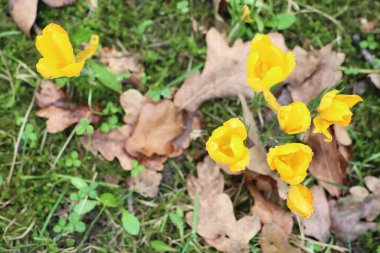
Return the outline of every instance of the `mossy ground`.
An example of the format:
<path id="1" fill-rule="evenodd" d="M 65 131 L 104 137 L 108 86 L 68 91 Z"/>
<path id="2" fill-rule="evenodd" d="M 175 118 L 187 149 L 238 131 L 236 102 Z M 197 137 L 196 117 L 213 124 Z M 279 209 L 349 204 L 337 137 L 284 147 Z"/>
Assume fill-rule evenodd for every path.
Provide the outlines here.
<path id="1" fill-rule="evenodd" d="M 211 1 L 190 1 L 190 11 L 184 14 L 177 9 L 177 1 L 130 1 L 112 0 L 99 2 L 98 10 L 90 13 L 85 0 L 61 9 L 53 9 L 39 3 L 37 23 L 40 28 L 54 21 L 65 27 L 70 34 L 75 33 L 78 27 L 85 27 L 100 35 L 102 45 L 113 45 L 120 43 L 129 51 L 137 55 L 144 67 L 147 75 L 147 84 L 139 89 L 147 92 L 149 84 L 162 87 L 194 66 L 204 62 L 206 49 L 204 34 L 193 32 L 191 17 L 201 25 L 209 27 L 214 21 Z M 44 120 L 36 117 L 34 107 L 27 122 L 33 125 L 38 138 L 36 147 L 27 146 L 19 150 L 17 163 L 9 186 L 4 183 L 0 187 L 0 227 L 3 232 L 0 241 L 1 248 L 6 252 L 15 252 L 18 248 L 22 252 L 53 251 L 58 249 L 71 248 L 74 252 L 84 235 L 74 233 L 56 241 L 52 230 L 58 219 L 56 215 L 47 220 L 49 214 L 60 195 L 65 193 L 56 213 L 67 206 L 69 194 L 75 191 L 70 181 L 58 176 L 40 176 L 46 174 L 72 130 L 49 136 L 41 149 L 45 126 Z M 148 199 L 134 193 L 127 206 L 132 207 L 142 226 L 139 236 L 132 236 L 121 232 L 119 211 L 111 209 L 97 221 L 84 246 L 99 252 L 152 252 L 149 241 L 159 239 L 178 249 L 182 249 L 186 243 L 181 241 L 177 229 L 168 219 L 168 214 L 174 211 L 177 206 L 188 208 L 191 202 L 186 193 L 184 175 L 195 171 L 195 161 L 175 160 L 167 163 L 164 172 L 164 179 L 158 199 Z M 351 41 L 351 35 L 360 32 L 360 18 L 379 18 L 377 11 L 380 7 L 380 2 L 368 1 L 323 0 L 319 1 L 302 1 L 299 5 L 302 10 L 309 8 L 309 12 L 299 13 L 295 24 L 284 32 L 288 46 L 303 45 L 309 40 L 316 49 L 334 40 L 334 47 L 346 54 L 345 66 L 370 68 Z M 0 132 L 0 174 L 5 181 L 12 163 L 13 151 L 19 130 L 17 119 L 24 116 L 33 96 L 35 84 L 28 78 L 21 79 L 20 74 L 27 72 L 17 60 L 21 61 L 32 70 L 39 57 L 33 42 L 20 34 L 0 38 L 0 49 L 2 53 L 1 71 L 9 69 L 13 84 L 15 97 L 14 103 L 8 108 L 1 109 Z M 367 82 L 368 89 L 364 95 L 365 100 L 355 110 L 355 118 L 350 132 L 354 141 L 354 162 L 362 162 L 372 158 L 366 163 L 357 165 L 357 172 L 349 176 L 348 184 L 353 185 L 360 183 L 360 177 L 367 175 L 380 176 L 380 159 L 377 155 L 380 151 L 380 133 L 378 129 L 380 122 L 380 92 L 361 74 L 345 76 L 344 87 L 350 90 L 360 80 Z M 66 149 L 64 156 L 75 149 L 79 152 L 82 165 L 79 169 L 65 167 L 59 162 L 53 174 L 67 175 L 90 179 L 97 173 L 96 180 L 101 182 L 110 174 L 122 181 L 129 173 L 122 170 L 117 162 L 107 162 L 87 154 L 75 136 Z M 202 109 L 205 115 L 205 136 L 213 128 L 234 114 L 239 115 L 240 107 L 236 101 L 223 99 L 207 103 Z M 7 12 L 7 0 L 0 0 L 0 32 L 18 31 Z M 269 1 L 270 9 L 261 11 L 261 19 L 269 19 L 272 13 L 286 12 L 287 1 Z M 379 233 L 368 233 L 357 241 L 371 253 L 377 248 Z M 200 237 L 191 240 L 191 252 L 214 252 Z M 118 95 L 113 93 L 96 92 L 93 101 L 118 103 Z M 118 188 L 99 187 L 98 194 L 108 191 L 118 196 L 128 194 L 122 182 Z M 12 94 L 9 80 L 0 79 L 0 94 Z M 84 218 L 89 225 L 100 210 L 96 209 Z M 200 140 L 192 145 L 191 153 L 202 147 L 204 142 Z M 80 92 L 74 96 L 79 101 L 87 101 L 87 94 Z M 248 211 L 249 202 L 243 209 L 239 205 L 238 215 Z M 239 183 L 232 181 L 232 192 L 236 193 Z M 191 229 L 187 227 L 184 234 L 190 238 Z M 44 233 L 39 234 L 46 220 L 47 227 Z M 256 237 L 252 242 L 252 249 L 258 243 Z M 243 34 L 243 39 L 250 39 L 247 34 Z M 233 23 L 231 15 L 226 21 Z"/>

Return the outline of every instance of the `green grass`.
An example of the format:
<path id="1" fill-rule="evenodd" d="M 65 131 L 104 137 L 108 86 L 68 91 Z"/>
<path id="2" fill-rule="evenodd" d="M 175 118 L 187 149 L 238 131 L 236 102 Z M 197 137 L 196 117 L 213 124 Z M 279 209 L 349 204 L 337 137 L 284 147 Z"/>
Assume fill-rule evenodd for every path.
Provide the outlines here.
<path id="1" fill-rule="evenodd" d="M 82 163 L 79 168 L 69 168 L 59 161 L 54 172 L 47 174 L 56 156 L 69 136 L 71 129 L 57 134 L 48 134 L 43 148 L 41 144 L 44 135 L 45 121 L 35 116 L 36 108 L 32 109 L 28 120 L 37 136 L 36 147 L 27 145 L 20 149 L 11 184 L 0 186 L 0 231 L 4 232 L 0 240 L 1 248 L 7 252 L 19 249 L 23 252 L 47 251 L 52 252 L 71 247 L 75 248 L 79 246 L 84 234 L 74 233 L 58 238 L 52 230 L 58 222 L 58 213 L 63 213 L 70 204 L 69 195 L 76 191 L 70 180 L 58 175 L 77 176 L 90 181 L 97 172 L 96 182 L 104 182 L 106 177 L 111 175 L 119 179 L 120 185 L 116 188 L 100 185 L 97 193 L 111 192 L 116 196 L 126 196 L 127 191 L 123 181 L 129 173 L 122 170 L 117 162 L 108 162 L 97 158 L 85 151 L 75 135 L 64 152 L 64 157 L 76 150 Z M 191 16 L 200 24 L 210 28 L 214 21 L 211 1 L 191 1 L 189 13 L 181 13 L 177 8 L 176 1 L 99 1 L 98 9 L 90 14 L 85 0 L 74 5 L 59 9 L 51 9 L 40 2 L 37 23 L 40 28 L 54 21 L 65 27 L 70 34 L 76 33 L 79 27 L 88 29 L 100 36 L 102 47 L 120 43 L 129 51 L 137 55 L 145 69 L 147 80 L 146 84 L 138 88 L 145 93 L 153 86 L 161 88 L 199 64 L 204 63 L 206 50 L 204 34 L 192 32 Z M 167 216 L 179 207 L 188 211 L 192 202 L 186 192 L 184 175 L 195 171 L 196 161 L 176 160 L 167 163 L 163 172 L 164 177 L 159 197 L 155 199 L 146 198 L 134 193 L 126 200 L 126 208 L 132 208 L 141 224 L 141 230 L 138 236 L 130 235 L 122 231 L 120 210 L 109 208 L 99 217 L 84 244 L 84 249 L 91 248 L 100 252 L 152 252 L 149 242 L 156 240 L 163 241 L 180 251 L 191 236 L 191 228 L 185 227 L 185 240 L 181 241 L 179 231 Z M 317 48 L 334 40 L 334 47 L 346 53 L 345 66 L 354 66 L 360 68 L 370 68 L 369 64 L 363 61 L 359 53 L 351 44 L 351 36 L 359 31 L 361 16 L 368 19 L 379 18 L 374 10 L 379 9 L 380 3 L 364 1 L 323 0 L 318 3 L 314 1 L 301 1 L 318 9 L 321 13 L 299 13 L 295 24 L 284 32 L 289 47 L 296 45 L 306 46 L 308 41 Z M 9 81 L 0 79 L 0 94 L 10 94 L 5 98 L 15 96 L 9 107 L 1 109 L 0 134 L 0 176 L 6 181 L 12 163 L 13 151 L 20 127 L 17 122 L 20 117 L 24 117 L 33 96 L 35 84 L 32 78 L 22 80 L 19 75 L 28 71 L 20 65 L 20 61 L 33 70 L 39 56 L 33 42 L 20 33 L 0 38 L 0 48 L 4 55 L 0 70 L 9 69 L 14 87 L 12 92 Z M 369 85 L 368 91 L 364 94 L 365 101 L 356 108 L 353 125 L 350 131 L 354 140 L 355 162 L 363 162 L 380 152 L 379 113 L 380 108 L 379 91 Z M 202 110 L 205 115 L 205 136 L 223 121 L 235 115 L 241 115 L 240 104 L 235 100 L 222 99 L 206 103 Z M 6 0 L 0 0 L 0 32 L 19 31 L 7 13 Z M 264 20 L 269 20 L 272 14 L 286 11 L 287 1 L 268 1 L 270 8 L 261 10 L 260 17 Z M 96 89 L 92 100 L 105 105 L 109 100 L 118 105 L 118 95 L 112 91 Z M 361 174 L 380 176 L 380 158 L 375 158 L 360 166 Z M 74 81 L 77 89 L 73 99 L 78 102 L 86 102 L 88 95 L 86 79 L 80 78 Z M 214 252 L 199 236 L 190 241 L 189 252 Z M 243 23 L 236 35 L 249 41 L 255 32 L 255 27 Z M 378 246 L 372 239 L 379 233 L 369 233 L 361 238 L 367 250 L 372 252 Z M 358 80 L 363 79 L 364 75 L 345 76 L 345 85 L 349 91 Z M 203 148 L 204 138 L 192 143 L 189 153 L 196 154 Z M 99 206 L 83 218 L 88 226 L 100 211 Z M 227 21 L 233 27 L 237 20 L 236 16 L 226 13 Z M 356 175 L 350 175 L 348 183 L 354 185 L 361 181 Z M 248 211 L 250 203 L 239 206 L 238 215 Z M 270 133 L 263 128 L 263 139 L 271 141 Z M 339 22 L 342 27 L 326 18 L 326 14 Z M 231 185 L 235 193 L 240 181 Z M 40 232 L 46 223 L 44 234 Z M 124 86 L 123 91 L 132 87 Z M 60 204 L 56 204 L 61 195 Z M 4 106 L 4 98 L 0 103 Z M 252 243 L 258 242 L 256 237 Z"/>

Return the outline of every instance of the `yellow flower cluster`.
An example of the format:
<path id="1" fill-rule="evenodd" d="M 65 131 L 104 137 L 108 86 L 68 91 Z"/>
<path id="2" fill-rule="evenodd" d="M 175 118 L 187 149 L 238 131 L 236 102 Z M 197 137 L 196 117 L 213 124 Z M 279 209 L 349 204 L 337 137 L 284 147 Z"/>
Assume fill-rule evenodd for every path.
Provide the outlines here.
<path id="1" fill-rule="evenodd" d="M 291 135 L 307 131 L 311 125 L 311 114 L 308 108 L 304 103 L 297 101 L 285 106 L 280 105 L 270 90 L 271 87 L 285 80 L 292 72 L 295 67 L 295 57 L 292 52 L 284 52 L 272 43 L 268 36 L 257 33 L 252 42 L 246 66 L 247 70 L 247 82 L 254 92 L 261 92 L 269 107 L 276 113 L 279 126 L 286 133 Z M 311 191 L 305 186 L 301 184 L 306 178 L 308 168 L 312 160 L 313 154 L 312 150 L 309 146 L 299 143 L 290 143 L 270 148 L 267 156 L 267 162 L 270 168 L 278 172 L 282 180 L 290 185 L 287 198 L 287 204 L 290 209 L 305 218 L 309 218 L 313 212 L 313 197 Z M 237 117 L 227 121 L 213 132 L 206 144 L 206 148 L 211 158 L 220 163 L 229 165 L 231 171 L 240 171 L 245 169 L 250 159 L 248 150 L 244 145 L 244 141 L 247 137 L 247 132 L 243 123 Z M 328 130 L 332 124 L 338 124 L 345 127 L 351 122 L 352 114 L 350 108 L 362 100 L 358 95 L 339 95 L 337 90 L 332 90 L 324 95 L 317 110 L 317 114 L 313 121 L 315 133 L 323 133 L 326 137 L 326 141 L 331 141 L 332 137 Z M 244 6 L 242 19 L 249 17 L 249 8 Z"/>
<path id="2" fill-rule="evenodd" d="M 38 72 L 45 78 L 51 78 L 68 77 L 79 76 L 87 58 L 91 57 L 95 53 L 99 43 L 99 39 L 97 35 L 92 35 L 91 40 L 88 46 L 86 46 L 84 50 L 78 53 L 77 57 L 74 56 L 73 48 L 67 33 L 61 26 L 51 23 L 42 30 L 42 34 L 37 36 L 36 41 L 36 47 L 43 57 L 38 62 L 36 66 Z"/>

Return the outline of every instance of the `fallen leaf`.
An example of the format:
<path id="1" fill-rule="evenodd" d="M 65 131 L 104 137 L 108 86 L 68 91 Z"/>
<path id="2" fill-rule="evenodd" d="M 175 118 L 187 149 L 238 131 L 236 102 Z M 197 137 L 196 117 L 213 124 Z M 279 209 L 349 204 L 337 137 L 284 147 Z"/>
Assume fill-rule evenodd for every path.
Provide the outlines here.
<path id="1" fill-rule="evenodd" d="M 47 129 L 49 133 L 55 133 L 60 132 L 73 125 L 77 123 L 84 118 L 88 118 L 92 123 L 96 123 L 99 121 L 100 117 L 93 114 L 91 109 L 86 105 L 78 105 L 70 101 L 68 97 L 64 91 L 60 89 L 53 83 L 49 81 L 45 81 L 41 86 L 41 91 L 36 94 L 36 104 L 43 109 L 39 109 L 35 114 L 39 117 L 47 118 Z"/>
<path id="2" fill-rule="evenodd" d="M 134 156 L 144 155 L 149 157 L 155 154 L 157 155 L 166 156 L 170 155 L 175 149 L 172 143 L 172 141 L 183 133 L 183 119 L 182 115 L 175 106 L 171 100 L 163 100 L 156 104 L 149 103 L 145 104 L 141 110 L 137 123 L 133 132 L 126 144 L 126 148 L 127 152 Z"/>
<path id="3" fill-rule="evenodd" d="M 270 224 L 274 223 L 278 225 L 284 232 L 287 236 L 291 234 L 293 226 L 293 219 L 291 213 L 283 209 L 278 205 L 271 202 L 264 198 L 260 191 L 256 188 L 253 182 L 247 182 L 247 186 L 254 200 L 254 205 L 252 208 L 252 213 L 260 217 L 261 224 Z"/>
<path id="4" fill-rule="evenodd" d="M 285 200 L 286 198 L 288 187 L 276 174 L 276 173 L 269 168 L 266 158 L 267 152 L 264 146 L 258 133 L 259 133 L 256 123 L 248 107 L 245 97 L 239 94 L 239 98 L 241 102 L 242 106 L 243 115 L 246 123 L 248 127 L 248 136 L 249 140 L 253 143 L 253 146 L 249 148 L 250 156 L 250 162 L 247 167 L 249 171 L 250 170 L 259 173 L 259 174 L 271 176 L 273 179 L 277 181 L 277 185 L 280 197 Z"/>
<path id="5" fill-rule="evenodd" d="M 147 100 L 146 99 L 138 90 L 133 89 L 129 89 L 121 94 L 120 97 L 120 103 L 122 107 L 125 112 L 125 114 L 123 118 L 124 122 L 128 124 L 135 125 L 137 121 L 139 115 L 143 107 Z"/>
<path id="6" fill-rule="evenodd" d="M 340 145 L 347 146 L 351 146 L 352 142 L 351 137 L 350 137 L 346 128 L 342 126 L 335 124 L 333 125 L 335 136 L 335 137 L 337 141 Z"/>
<path id="7" fill-rule="evenodd" d="M 369 190 L 375 195 L 380 196 L 380 179 L 373 176 L 366 176 L 364 179 L 366 185 Z"/>
<path id="8" fill-rule="evenodd" d="M 124 52 L 118 51 L 113 47 L 104 47 L 102 51 L 101 52 L 101 56 L 100 58 L 101 62 L 108 66 L 111 71 L 116 74 L 123 74 L 127 72 L 138 72 L 142 69 L 137 59 L 130 53 L 126 51 Z"/>
<path id="9" fill-rule="evenodd" d="M 76 0 L 42 0 L 44 3 L 51 7 L 58 8 L 58 7 L 62 7 L 66 5 L 70 5 L 74 3 L 75 3 Z"/>
<path id="10" fill-rule="evenodd" d="M 114 160 L 116 157 L 119 161 L 121 166 L 124 170 L 131 170 L 131 162 L 132 158 L 128 155 L 124 149 L 124 143 L 129 137 L 132 131 L 132 126 L 125 125 L 119 129 L 114 129 L 108 133 L 104 133 L 100 130 L 96 130 L 91 136 L 84 136 L 80 138 L 80 141 L 85 148 L 91 152 L 95 157 L 99 152 L 105 160 L 110 161 Z"/>
<path id="11" fill-rule="evenodd" d="M 272 43 L 278 47 L 284 52 L 288 51 L 288 49 L 285 42 L 285 39 L 281 33 L 270 33 L 266 35 L 270 38 L 270 39 Z"/>
<path id="12" fill-rule="evenodd" d="M 138 176 L 134 177 L 132 176 L 127 179 L 127 184 L 131 190 L 135 190 L 141 194 L 152 198 L 157 196 L 157 195 L 159 191 L 159 186 L 162 179 L 162 174 L 155 171 L 146 169 L 141 172 L 140 172 Z"/>
<path id="13" fill-rule="evenodd" d="M 98 121 L 99 117 L 94 115 L 90 109 L 87 105 L 79 106 L 72 104 L 69 109 L 57 108 L 59 107 L 51 106 L 41 109 L 35 113 L 39 117 L 47 118 L 46 124 L 47 126 L 47 131 L 50 133 L 56 133 L 60 132 L 73 125 L 77 123 L 82 119 L 87 118 L 93 123 Z"/>
<path id="14" fill-rule="evenodd" d="M 36 104 L 41 108 L 45 108 L 56 104 L 59 106 L 60 103 L 66 102 L 69 100 L 67 95 L 63 90 L 58 87 L 52 82 L 48 80 L 46 80 L 42 82 L 41 86 L 41 90 L 40 92 L 36 94 Z"/>
<path id="15" fill-rule="evenodd" d="M 355 240 L 359 236 L 369 231 L 377 231 L 377 223 L 372 221 L 380 214 L 380 197 L 375 195 L 370 195 L 362 201 L 356 201 L 352 198 L 348 197 L 339 199 L 338 201 L 331 199 L 329 202 L 331 219 L 332 221 L 331 231 L 340 239 L 347 242 Z"/>
<path id="16" fill-rule="evenodd" d="M 282 252 L 291 253 L 301 253 L 301 250 L 293 247 L 289 245 L 288 240 L 288 238 L 281 228 L 277 225 L 273 223 L 271 224 L 265 224 L 262 229 L 260 239 L 260 243 L 261 249 L 263 253 L 278 253 Z"/>
<path id="17" fill-rule="evenodd" d="M 16 24 L 21 30 L 21 31 L 29 37 L 30 37 L 30 31 L 35 21 L 37 13 L 37 10 L 38 0 L 9 0 L 9 11 L 13 19 Z"/>
<path id="18" fill-rule="evenodd" d="M 359 202 L 364 201 L 370 194 L 366 188 L 362 186 L 354 186 L 349 189 L 349 193 L 350 193 L 353 200 Z"/>
<path id="19" fill-rule="evenodd" d="M 309 236 L 311 236 L 317 239 L 322 242 L 328 242 L 330 235 L 330 230 L 331 222 L 329 206 L 324 189 L 319 186 L 314 185 L 311 189 L 313 196 L 313 200 L 314 212 L 312 216 L 308 219 L 301 219 L 304 227 L 304 233 Z"/>
<path id="20" fill-rule="evenodd" d="M 221 33 L 222 33 L 226 34 L 229 29 L 228 25 L 226 23 L 221 15 L 228 6 L 227 2 L 224 0 L 213 0 L 213 5 L 215 21 L 215 26 L 217 30 Z"/>
<path id="21" fill-rule="evenodd" d="M 380 89 L 380 74 L 373 73 L 368 75 L 372 83 L 379 89 Z"/>
<path id="22" fill-rule="evenodd" d="M 330 88 L 342 78 L 342 72 L 339 68 L 343 62 L 345 57 L 344 53 L 339 53 L 332 51 L 332 44 L 329 44 L 318 51 L 318 50 L 313 49 L 305 54 L 305 51 L 300 48 L 296 47 L 293 52 L 294 52 L 296 59 L 296 66 L 294 71 L 290 77 L 286 80 L 291 84 L 288 87 L 294 101 L 300 101 L 307 103 L 313 98 L 317 96 L 323 89 Z M 315 69 L 316 62 L 318 64 Z"/>
<path id="23" fill-rule="evenodd" d="M 344 185 L 344 178 L 345 174 L 348 164 L 343 158 L 340 154 L 338 149 L 338 145 L 335 138 L 329 143 L 324 142 L 324 136 L 320 134 L 312 134 L 306 143 L 312 148 L 314 155 L 312 161 L 309 168 L 311 174 L 319 180 L 319 184 L 323 186 L 332 196 L 338 197 L 341 193 L 341 189 L 333 185 L 334 184 Z"/>
<path id="24" fill-rule="evenodd" d="M 226 41 L 223 37 L 216 29 L 212 28 L 208 32 L 206 36 L 207 50 L 206 63 L 202 73 L 196 72 L 187 77 L 181 87 L 177 92 L 174 98 L 174 102 L 177 107 L 189 111 L 196 111 L 201 104 L 207 100 L 216 98 L 231 97 L 237 97 L 239 93 L 251 99 L 253 96 L 253 92 L 246 83 L 246 72 L 245 67 L 250 45 L 249 41 L 245 43 L 241 40 L 236 40 L 232 47 L 229 47 Z"/>
<path id="25" fill-rule="evenodd" d="M 379 19 L 374 19 L 370 21 L 364 20 L 363 21 L 361 25 L 361 28 L 360 28 L 363 33 L 369 33 L 376 27 L 379 22 Z"/>
<path id="26" fill-rule="evenodd" d="M 254 215 L 247 215 L 238 220 L 236 220 L 231 199 L 227 194 L 223 193 L 224 183 L 224 178 L 216 164 L 207 156 L 203 163 L 198 164 L 197 169 L 198 177 L 189 176 L 187 180 L 187 187 L 190 197 L 194 200 L 198 195 L 200 206 L 198 216 L 197 233 L 203 237 L 208 244 L 222 252 L 233 253 L 249 252 L 249 241 L 257 234 L 260 229 L 260 225 L 259 218 Z M 186 213 L 186 221 L 191 227 L 193 223 L 193 212 Z"/>
<path id="27" fill-rule="evenodd" d="M 172 142 L 176 149 L 180 151 L 188 148 L 190 145 L 191 140 L 200 136 L 201 134 L 201 129 L 203 116 L 202 115 L 199 111 L 195 112 L 186 112 L 186 110 L 183 114 L 184 120 L 184 130 L 183 134 L 174 139 Z"/>

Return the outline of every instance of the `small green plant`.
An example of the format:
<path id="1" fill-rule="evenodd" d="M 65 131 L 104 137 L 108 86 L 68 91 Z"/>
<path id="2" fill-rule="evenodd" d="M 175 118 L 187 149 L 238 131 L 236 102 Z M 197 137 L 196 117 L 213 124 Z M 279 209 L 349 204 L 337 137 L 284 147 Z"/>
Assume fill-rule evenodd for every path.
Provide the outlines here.
<path id="1" fill-rule="evenodd" d="M 282 13 L 272 16 L 272 17 L 269 21 L 265 22 L 265 24 L 267 27 L 271 27 L 276 29 L 279 30 L 283 30 L 287 29 L 293 25 L 296 21 L 296 17 L 294 14 L 288 13 Z"/>
<path id="2" fill-rule="evenodd" d="M 118 117 L 115 115 L 111 115 L 113 116 L 108 117 L 107 121 L 102 123 L 100 128 L 102 132 L 107 133 L 112 130 L 116 128 L 118 128 Z"/>
<path id="3" fill-rule="evenodd" d="M 27 123 L 25 127 L 25 129 L 22 135 L 22 140 L 24 141 L 25 145 L 29 145 L 29 147 L 33 149 L 33 148 L 37 147 L 37 142 L 38 138 L 33 125 L 29 123 Z"/>
<path id="4" fill-rule="evenodd" d="M 362 40 L 360 43 L 360 47 L 366 49 L 374 50 L 377 49 L 378 45 L 378 44 L 375 40 L 375 36 L 372 34 L 368 35 L 368 36 L 366 40 Z"/>
<path id="5" fill-rule="evenodd" d="M 151 98 L 154 102 L 160 101 L 161 98 L 170 98 L 171 94 L 170 90 L 167 88 L 160 85 L 153 85 L 149 86 L 149 94 Z"/>
<path id="6" fill-rule="evenodd" d="M 132 170 L 131 171 L 131 176 L 135 177 L 139 176 L 140 173 L 145 170 L 145 167 L 144 166 L 139 164 L 137 160 L 132 160 L 131 163 Z"/>
<path id="7" fill-rule="evenodd" d="M 189 2 L 185 0 L 186 1 L 182 1 L 178 2 L 176 6 L 178 10 L 179 10 L 183 13 L 185 13 L 189 12 Z"/>
<path id="8" fill-rule="evenodd" d="M 79 153 L 76 151 L 72 151 L 68 156 L 64 158 L 64 163 L 66 167 L 71 168 L 73 167 L 78 168 L 81 166 L 81 161 L 77 158 L 79 158 Z"/>
<path id="9" fill-rule="evenodd" d="M 92 125 L 90 123 L 89 119 L 85 118 L 84 118 L 82 119 L 81 119 L 75 130 L 77 135 L 80 136 L 81 136 L 87 133 L 87 134 L 91 135 L 94 131 L 94 129 Z"/>
<path id="10" fill-rule="evenodd" d="M 120 107 L 111 102 L 107 102 L 106 106 L 103 110 L 102 113 L 106 115 L 112 115 L 117 113 L 120 112 Z"/>

